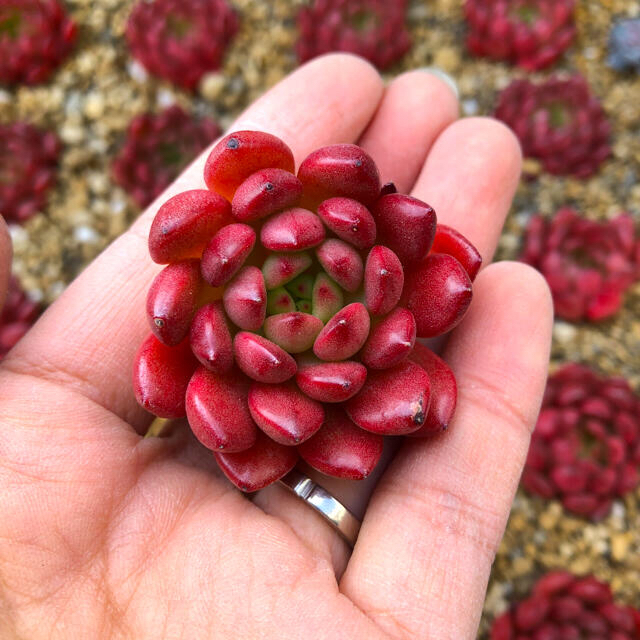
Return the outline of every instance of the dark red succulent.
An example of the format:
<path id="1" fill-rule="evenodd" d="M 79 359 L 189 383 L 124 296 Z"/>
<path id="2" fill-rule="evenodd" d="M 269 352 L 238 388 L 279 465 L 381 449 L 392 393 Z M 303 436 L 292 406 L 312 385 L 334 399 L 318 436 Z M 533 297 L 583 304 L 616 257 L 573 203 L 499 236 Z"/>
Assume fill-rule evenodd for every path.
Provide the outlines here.
<path id="1" fill-rule="evenodd" d="M 0 83 L 34 85 L 45 81 L 72 49 L 76 34 L 76 25 L 67 15 L 62 4 L 57 0 L 3 0 L 0 4 Z"/>
<path id="2" fill-rule="evenodd" d="M 12 277 L 9 282 L 9 286 L 6 299 L 0 313 L 0 361 L 6 354 L 30 328 L 40 313 L 40 306 L 28 298 L 16 278 Z"/>
<path id="3" fill-rule="evenodd" d="M 611 128 L 605 113 L 598 99 L 592 95 L 585 79 L 579 75 L 568 78 L 553 77 L 539 84 L 523 79 L 514 80 L 500 95 L 494 116 L 506 123 L 515 132 L 521 143 L 525 156 L 539 159 L 547 172 L 557 175 L 571 175 L 581 178 L 586 178 L 595 173 L 601 164 L 610 154 L 610 136 Z"/>
<path id="4" fill-rule="evenodd" d="M 59 153 L 62 146 L 54 132 L 42 130 L 25 122 L 0 125 L 0 212 L 7 222 L 21 223 L 45 207 L 49 189 L 55 183 Z"/>
<path id="5" fill-rule="evenodd" d="M 395 0 L 391 3 L 387 0 L 315 0 L 311 6 L 303 8 L 299 11 L 297 19 L 299 37 L 296 47 L 298 58 L 303 62 L 320 55 L 331 52 L 340 51 L 354 53 L 365 58 L 381 69 L 385 69 L 402 57 L 411 47 L 410 35 L 406 26 L 407 0 Z"/>
<path id="6" fill-rule="evenodd" d="M 157 114 L 147 113 L 134 117 L 129 125 L 124 143 L 113 162 L 112 170 L 115 181 L 127 191 L 140 207 L 145 207 L 166 189 L 189 163 L 220 134 L 220 129 L 214 121 L 208 118 L 196 118 L 188 114 L 180 106 L 174 105 Z"/>
<path id="7" fill-rule="evenodd" d="M 236 13 L 225 0 L 155 0 L 151 2 L 140 0 L 132 10 L 126 27 L 126 38 L 132 54 L 151 73 L 189 90 L 195 89 L 204 73 L 220 69 L 226 48 L 237 32 L 238 20 Z"/>
<path id="8" fill-rule="evenodd" d="M 566 50 L 571 44 L 576 34 L 574 19 L 575 0 L 466 0 L 465 13 L 468 25 L 467 46 L 473 54 L 496 60 L 504 60 L 530 71 L 542 69 L 554 63 Z"/>
<path id="9" fill-rule="evenodd" d="M 174 196 L 160 208 L 150 230 L 149 245 L 152 260 L 167 265 L 155 278 L 146 301 L 151 332 L 135 359 L 133 385 L 140 405 L 166 419 L 186 416 L 198 440 L 213 451 L 223 471 L 241 490 L 254 491 L 280 478 L 301 458 L 324 474 L 359 480 L 370 474 L 380 458 L 384 435 L 430 436 L 448 427 L 456 406 L 456 382 L 446 363 L 415 339 L 443 334 L 459 323 L 471 302 L 473 280 L 480 266 L 481 256 L 461 234 L 436 222 L 436 214 L 428 204 L 381 186 L 377 167 L 367 152 L 352 144 L 331 145 L 311 153 L 295 172 L 293 153 L 280 139 L 262 132 L 242 131 L 227 135 L 213 149 L 205 165 L 206 190 L 193 190 Z"/>
<path id="10" fill-rule="evenodd" d="M 640 640 L 640 611 L 632 607 L 615 603 L 609 585 L 592 576 L 580 577 L 564 571 L 554 571 L 545 575 L 535 584 L 529 597 L 513 605 L 510 610 L 494 620 L 489 640 Z"/>
<path id="11" fill-rule="evenodd" d="M 640 401 L 624 378 L 605 378 L 583 365 L 569 363 L 549 378 L 541 411 L 531 444 L 521 484 L 527 491 L 548 499 L 559 499 L 566 509 L 578 515 L 597 520 L 608 515 L 613 500 L 635 489 L 640 479 Z"/>
<path id="12" fill-rule="evenodd" d="M 635 232 L 633 218 L 627 214 L 621 214 L 607 222 L 596 222 L 582 218 L 571 208 L 562 208 L 549 222 L 540 215 L 532 217 L 527 230 L 521 259 L 539 270 L 545 277 L 552 291 L 556 314 L 564 319 L 574 321 L 580 320 L 597 321 L 605 319 L 616 313 L 622 305 L 624 292 L 640 278 L 640 241 Z"/>

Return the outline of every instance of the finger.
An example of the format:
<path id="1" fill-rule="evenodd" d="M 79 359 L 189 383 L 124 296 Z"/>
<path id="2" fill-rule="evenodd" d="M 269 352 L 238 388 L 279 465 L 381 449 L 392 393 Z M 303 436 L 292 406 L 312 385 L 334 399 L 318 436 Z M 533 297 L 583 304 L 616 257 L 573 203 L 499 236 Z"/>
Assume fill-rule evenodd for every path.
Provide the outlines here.
<path id="1" fill-rule="evenodd" d="M 537 272 L 520 263 L 501 263 L 488 267 L 477 279 L 475 298 L 467 317 L 451 338 L 445 356 L 455 372 L 459 387 L 458 409 L 449 431 L 431 440 L 412 441 L 404 445 L 373 494 L 355 550 L 341 583 L 341 590 L 385 630 L 396 638 L 475 638 L 492 560 L 501 538 L 526 455 L 529 439 L 540 405 L 548 363 L 552 321 L 552 306 L 547 286 Z"/>
<path id="2" fill-rule="evenodd" d="M 416 182 L 412 195 L 429 203 L 436 211 L 438 222 L 453 226 L 475 244 L 482 256 L 485 265 L 490 262 L 518 183 L 521 167 L 521 153 L 519 144 L 513 133 L 504 124 L 489 118 L 467 118 L 458 121 L 448 127 L 436 141 Z"/>
<path id="3" fill-rule="evenodd" d="M 386 89 L 377 111 L 358 143 L 372 155 L 381 173 L 382 183 L 393 181 L 401 192 L 409 192 L 433 143 L 444 129 L 457 118 L 459 109 L 456 94 L 450 85 L 438 76 L 425 70 L 415 70 L 403 74 L 394 79 Z M 378 469 L 362 482 L 339 481 L 308 469 L 308 475 L 326 489 L 359 517 L 363 514 L 367 499 L 374 487 L 385 463 L 381 462 Z M 274 488 L 269 491 L 271 495 L 282 494 L 284 502 L 292 500 L 287 491 Z M 260 503 L 267 506 L 275 499 L 266 502 L 261 499 Z M 339 563 L 335 563 L 339 574 Z"/>
<path id="4" fill-rule="evenodd" d="M 457 97 L 450 86 L 437 76 L 425 71 L 412 71 L 401 75 L 390 83 L 371 122 L 357 143 L 371 154 L 381 173 L 382 182 L 393 181 L 400 190 L 405 192 L 410 189 L 434 141 L 444 128 L 454 121 L 458 113 Z M 300 499 L 277 483 L 256 494 L 253 502 L 267 513 L 278 516 L 294 529 L 302 541 L 324 557 L 333 567 L 338 578 L 343 574 L 350 550 L 344 541 L 313 509 L 301 503 Z M 330 478 L 309 468 L 304 468 L 306 474 L 361 517 L 367 499 L 375 485 L 377 473 L 358 483 Z"/>
<path id="5" fill-rule="evenodd" d="M 11 272 L 12 252 L 12 244 L 8 229 L 3 217 L 0 214 L 0 314 L 8 291 L 9 280 Z"/>
<path id="6" fill-rule="evenodd" d="M 394 182 L 400 192 L 405 193 L 411 189 L 432 145 L 440 133 L 458 117 L 459 107 L 457 97 L 451 86 L 439 77 L 425 70 L 415 70 L 400 75 L 390 83 L 371 123 L 358 143 L 372 155 L 381 173 L 382 183 Z"/>
<path id="7" fill-rule="evenodd" d="M 435 139 L 411 194 L 435 206 L 439 221 L 454 226 L 476 243 L 486 262 L 490 260 L 519 178 L 521 159 L 519 144 L 508 128 L 496 121 L 486 118 L 469 118 L 452 123 Z M 362 513 L 382 471 L 395 450 L 392 441 L 387 455 L 367 481 L 357 485 L 324 481 L 327 489 L 357 515 Z M 383 142 L 370 140 L 375 160 L 382 164 L 393 145 L 394 136 L 400 134 L 393 130 Z M 385 137 L 386 128 L 379 123 L 377 127 L 380 136 Z M 382 102 L 376 117 L 380 118 L 385 110 Z M 372 122 L 363 139 L 375 128 Z M 404 75 L 418 77 L 419 71 Z M 440 122 L 446 121 L 447 115 L 440 116 Z M 440 97 L 446 99 L 446 95 L 447 88 Z M 322 479 L 312 478 L 322 484 Z M 411 117 L 408 112 L 403 117 Z M 424 122 L 417 127 L 425 127 Z"/>
<path id="8" fill-rule="evenodd" d="M 75 389 L 119 415 L 142 430 L 150 417 L 137 406 L 131 387 L 130 368 L 135 352 L 149 330 L 144 311 L 146 293 L 153 275 L 160 269 L 148 257 L 147 238 L 148 228 L 158 205 L 158 200 L 134 227 L 111 246 L 80 276 L 48 311 L 6 363 L 11 368 L 45 377 Z M 333 55 L 321 58 L 301 68 L 278 85 L 246 111 L 234 126 L 260 128 L 282 137 L 291 147 L 298 161 L 315 148 L 332 142 L 353 141 L 359 137 L 376 109 L 383 90 L 381 79 L 373 67 L 355 56 Z M 160 199 L 184 189 L 203 186 L 202 170 L 206 151 Z"/>
<path id="9" fill-rule="evenodd" d="M 253 503 L 268 514 L 277 517 L 291 527 L 302 543 L 321 557 L 332 567 L 337 579 L 343 574 L 350 554 L 350 549 L 347 544 L 319 513 L 279 483 L 275 483 L 258 492 L 253 499 Z M 311 478 L 314 474 L 307 469 L 302 471 Z"/>

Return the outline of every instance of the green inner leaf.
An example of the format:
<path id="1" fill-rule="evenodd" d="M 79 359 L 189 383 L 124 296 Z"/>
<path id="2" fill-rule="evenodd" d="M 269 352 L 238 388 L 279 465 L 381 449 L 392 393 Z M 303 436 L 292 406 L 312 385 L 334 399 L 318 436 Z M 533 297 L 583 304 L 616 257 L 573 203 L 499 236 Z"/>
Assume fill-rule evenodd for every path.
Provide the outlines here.
<path id="1" fill-rule="evenodd" d="M 193 22 L 184 16 L 176 15 L 170 15 L 167 20 L 167 29 L 172 35 L 179 39 L 184 38 L 189 33 L 193 26 Z"/>
<path id="2" fill-rule="evenodd" d="M 375 12 L 368 10 L 362 9 L 349 16 L 345 16 L 345 20 L 357 31 L 361 33 L 375 29 L 379 23 L 379 17 Z"/>
<path id="3" fill-rule="evenodd" d="M 555 128 L 559 128 L 567 125 L 570 119 L 569 112 L 564 104 L 560 102 L 553 102 L 547 108 L 551 126 Z"/>
<path id="4" fill-rule="evenodd" d="M 5 16 L 0 16 L 0 36 L 7 34 L 10 39 L 14 40 L 19 36 L 22 19 L 21 14 L 17 11 L 11 11 Z"/>
<path id="5" fill-rule="evenodd" d="M 534 4 L 530 3 L 526 3 L 520 7 L 516 10 L 515 14 L 520 22 L 524 23 L 529 26 L 533 25 L 536 21 L 540 14 L 538 8 Z"/>
<path id="6" fill-rule="evenodd" d="M 175 143 L 161 143 L 158 148 L 158 152 L 162 160 L 162 163 L 166 166 L 175 166 L 180 165 L 183 161 L 183 156 L 179 146 Z"/>

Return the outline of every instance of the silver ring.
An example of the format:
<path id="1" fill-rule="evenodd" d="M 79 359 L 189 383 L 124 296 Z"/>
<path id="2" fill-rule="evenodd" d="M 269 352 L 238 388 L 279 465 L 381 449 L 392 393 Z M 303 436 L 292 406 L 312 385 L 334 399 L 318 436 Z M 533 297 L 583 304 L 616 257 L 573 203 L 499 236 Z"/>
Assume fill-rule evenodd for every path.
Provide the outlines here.
<path id="1" fill-rule="evenodd" d="M 361 524 L 358 520 L 346 507 L 323 488 L 298 470 L 294 469 L 281 479 L 280 482 L 324 517 L 336 530 L 352 548 L 356 542 Z"/>

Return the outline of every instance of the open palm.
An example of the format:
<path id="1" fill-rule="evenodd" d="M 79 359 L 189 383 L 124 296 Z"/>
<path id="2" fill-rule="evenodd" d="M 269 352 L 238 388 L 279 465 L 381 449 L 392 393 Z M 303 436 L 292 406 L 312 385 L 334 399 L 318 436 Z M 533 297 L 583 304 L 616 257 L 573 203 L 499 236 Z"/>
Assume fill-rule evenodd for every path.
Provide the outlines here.
<path id="1" fill-rule="evenodd" d="M 470 312 L 449 341 L 444 353 L 459 381 L 459 408 L 449 431 L 440 437 L 401 448 L 373 492 L 353 554 L 317 514 L 277 485 L 267 488 L 251 502 L 221 477 L 210 454 L 182 428 L 163 438 L 141 438 L 152 418 L 137 406 L 130 385 L 132 356 L 148 331 L 144 309 L 145 290 L 160 267 L 149 260 L 146 239 L 158 202 L 124 235 L 106 250 L 68 289 L 0 366 L 0 637 L 36 640 L 40 638 L 188 638 L 367 639 L 384 638 L 467 639 L 475 636 L 492 559 L 502 533 L 522 467 L 544 384 L 550 337 L 551 303 L 543 280 L 526 266 L 509 262 L 488 266 L 477 278 Z M 385 87 L 375 70 L 358 58 L 335 54 L 310 63 L 280 83 L 239 118 L 233 129 L 262 129 L 279 136 L 292 148 L 298 162 L 319 145 L 357 141 L 375 158 L 383 178 L 433 205 L 440 221 L 455 226 L 476 244 L 488 264 L 520 174 L 520 151 L 508 129 L 490 119 L 457 119 L 458 105 L 452 90 L 435 75 L 419 71 L 403 74 Z M 202 186 L 203 155 L 170 189 L 170 194 Z M 9 260 L 0 265 L 2 289 Z M 369 498 L 363 489 L 355 502 Z"/>

